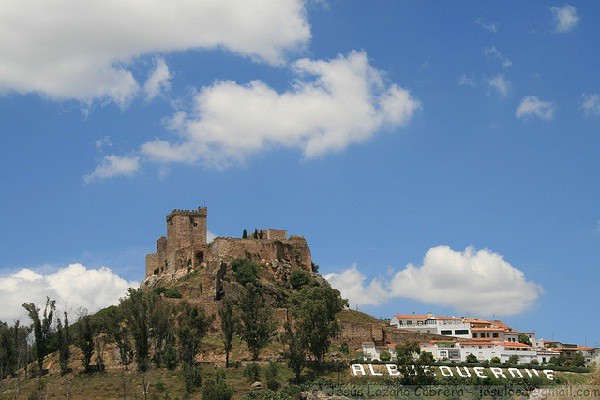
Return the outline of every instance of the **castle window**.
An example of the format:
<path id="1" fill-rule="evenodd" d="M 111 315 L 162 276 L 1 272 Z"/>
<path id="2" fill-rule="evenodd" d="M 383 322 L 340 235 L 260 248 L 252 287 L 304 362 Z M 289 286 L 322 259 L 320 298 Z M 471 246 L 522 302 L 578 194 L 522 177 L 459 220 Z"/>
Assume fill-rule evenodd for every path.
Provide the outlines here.
<path id="1" fill-rule="evenodd" d="M 198 223 L 194 222 L 193 225 L 194 227 L 198 227 Z"/>

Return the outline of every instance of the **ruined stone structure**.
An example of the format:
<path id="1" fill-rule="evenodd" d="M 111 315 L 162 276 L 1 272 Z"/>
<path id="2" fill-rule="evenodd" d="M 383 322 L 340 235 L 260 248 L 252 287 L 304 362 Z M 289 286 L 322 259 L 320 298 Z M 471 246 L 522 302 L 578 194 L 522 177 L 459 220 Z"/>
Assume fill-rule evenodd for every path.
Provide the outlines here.
<path id="1" fill-rule="evenodd" d="M 305 238 L 298 236 L 292 236 L 288 239 L 286 230 L 267 229 L 263 232 L 262 237 L 257 239 L 252 236 L 248 238 L 234 238 L 218 237 L 207 245 L 207 208 L 199 206 L 198 210 L 175 210 L 166 217 L 167 227 L 167 237 L 161 236 L 157 241 L 157 252 L 146 255 L 146 277 L 170 275 L 181 275 L 192 270 L 203 271 L 203 280 L 217 291 L 219 290 L 219 275 L 224 275 L 226 266 L 221 265 L 238 258 L 245 258 L 261 263 L 270 268 L 280 280 L 293 269 L 301 269 L 311 272 L 312 262 L 309 248 Z M 216 282 L 208 283 L 215 278 Z"/>

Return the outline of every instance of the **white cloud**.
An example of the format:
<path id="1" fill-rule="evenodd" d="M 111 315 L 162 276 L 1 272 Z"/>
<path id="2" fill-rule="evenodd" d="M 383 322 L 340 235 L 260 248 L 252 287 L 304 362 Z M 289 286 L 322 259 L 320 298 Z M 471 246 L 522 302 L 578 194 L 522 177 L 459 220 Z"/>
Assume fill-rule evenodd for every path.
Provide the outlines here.
<path id="1" fill-rule="evenodd" d="M 207 243 L 209 243 L 213 242 L 216 237 L 218 237 L 218 235 L 210 231 L 207 231 Z"/>
<path id="2" fill-rule="evenodd" d="M 529 116 L 536 116 L 541 119 L 548 120 L 552 119 L 554 111 L 554 103 L 547 101 L 543 101 L 535 96 L 525 96 L 521 101 L 517 109 L 516 114 L 517 118 L 526 118 Z"/>
<path id="3" fill-rule="evenodd" d="M 144 91 L 147 100 L 153 99 L 166 91 L 170 90 L 170 82 L 172 75 L 164 59 L 159 57 L 155 58 L 155 69 L 151 71 L 147 80 L 144 85 Z"/>
<path id="4" fill-rule="evenodd" d="M 110 147 L 112 146 L 112 142 L 110 137 L 108 136 L 104 136 L 104 137 L 100 139 L 95 142 L 97 150 L 100 151 L 104 149 L 106 147 Z"/>
<path id="5" fill-rule="evenodd" d="M 384 73 L 370 66 L 365 52 L 353 52 L 328 61 L 304 59 L 294 62 L 291 67 L 296 77 L 290 90 L 280 93 L 261 81 L 253 81 L 245 85 L 230 81 L 220 81 L 201 89 L 194 99 L 193 109 L 190 113 L 178 112 L 169 120 L 168 127 L 178 132 L 181 139 L 175 142 L 156 140 L 143 144 L 142 153 L 154 161 L 167 162 L 200 162 L 217 167 L 227 167 L 274 147 L 300 148 L 306 157 L 313 157 L 342 150 L 350 144 L 370 140 L 377 131 L 386 128 L 392 129 L 407 124 L 416 110 L 420 109 L 420 102 L 411 95 L 409 91 L 394 84 L 385 82 Z"/>
<path id="6" fill-rule="evenodd" d="M 20 0 L 3 0 L 0 4 L 0 94 L 13 91 L 21 94 L 38 93 L 54 99 L 77 99 L 88 102 L 97 99 L 107 99 L 124 105 L 140 90 L 138 82 L 127 68 L 140 55 L 192 50 L 221 48 L 272 64 L 284 64 L 287 53 L 304 50 L 310 38 L 310 28 L 307 21 L 305 5 L 302 0 L 245 0 L 164 1 L 160 0 L 112 0 L 92 1 L 58 0 L 54 1 L 34 0 L 24 2 Z"/>
<path id="7" fill-rule="evenodd" d="M 475 20 L 476 24 L 492 33 L 496 33 L 498 32 L 496 23 L 488 23 L 483 20 L 480 18 L 479 18 Z"/>
<path id="8" fill-rule="evenodd" d="M 457 79 L 457 83 L 460 85 L 473 86 L 475 86 L 475 81 L 471 78 L 464 74 Z"/>
<path id="9" fill-rule="evenodd" d="M 543 291 L 541 286 L 526 279 L 524 273 L 503 259 L 501 255 L 486 249 L 476 250 L 470 247 L 462 251 L 455 251 L 447 246 L 437 246 L 428 250 L 421 265 L 416 267 L 410 264 L 396 273 L 387 282 L 376 278 L 368 282 L 365 276 L 354 266 L 339 274 L 332 274 L 325 276 L 332 286 L 340 290 L 343 296 L 349 298 L 351 303 L 358 305 L 376 305 L 397 298 L 406 298 L 429 304 L 451 307 L 461 312 L 484 316 L 497 315 L 515 315 L 530 309 Z"/>
<path id="10" fill-rule="evenodd" d="M 47 296 L 56 301 L 58 307 L 66 306 L 68 310 L 73 310 L 81 307 L 93 312 L 118 302 L 119 298 L 125 296 L 129 287 L 136 287 L 140 285 L 136 282 L 128 282 L 105 267 L 97 269 L 89 269 L 80 264 L 71 264 L 67 267 L 62 268 L 53 273 L 43 275 L 28 269 L 23 269 L 13 274 L 6 276 L 0 276 L 0 320 L 9 321 L 16 319 L 25 320 L 26 313 L 21 304 L 27 302 L 32 302 L 39 306 L 43 305 Z"/>
<path id="11" fill-rule="evenodd" d="M 497 60 L 501 62 L 503 68 L 507 68 L 511 66 L 512 66 L 512 61 L 510 60 L 504 55 L 494 46 L 492 46 L 484 48 L 484 54 L 489 58 Z"/>
<path id="12" fill-rule="evenodd" d="M 487 80 L 487 83 L 493 88 L 502 96 L 506 97 L 507 96 L 509 91 L 510 85 L 509 81 L 506 80 L 502 74 L 499 74 Z"/>
<path id="13" fill-rule="evenodd" d="M 378 305 L 384 302 L 388 299 L 388 292 L 381 281 L 377 279 L 372 279 L 367 285 L 366 278 L 358 269 L 356 265 L 352 265 L 352 267 L 338 274 L 333 273 L 325 275 L 324 278 L 335 288 L 341 291 L 341 296 L 349 300 L 350 306 L 361 305 Z"/>
<path id="14" fill-rule="evenodd" d="M 586 116 L 600 115 L 600 95 L 596 94 L 582 94 L 582 100 L 581 107 L 583 111 Z"/>
<path id="15" fill-rule="evenodd" d="M 102 161 L 92 173 L 84 176 L 84 182 L 90 182 L 99 179 L 105 179 L 120 176 L 131 176 L 139 170 L 140 164 L 139 156 L 124 156 L 110 155 L 103 157 Z"/>
<path id="16" fill-rule="evenodd" d="M 579 19 L 576 8 L 570 5 L 566 5 L 563 7 L 551 7 L 550 9 L 554 15 L 555 23 L 556 23 L 555 30 L 558 32 L 562 33 L 571 31 L 578 23 Z"/>

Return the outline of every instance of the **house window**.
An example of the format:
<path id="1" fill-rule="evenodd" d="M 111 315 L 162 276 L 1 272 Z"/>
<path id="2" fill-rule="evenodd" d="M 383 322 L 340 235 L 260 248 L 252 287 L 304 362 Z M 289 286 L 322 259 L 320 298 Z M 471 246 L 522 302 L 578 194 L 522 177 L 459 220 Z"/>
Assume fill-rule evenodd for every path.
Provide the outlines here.
<path id="1" fill-rule="evenodd" d="M 473 338 L 477 338 L 477 333 L 473 333 Z"/>
<path id="2" fill-rule="evenodd" d="M 455 333 L 457 335 L 465 335 L 469 333 L 469 331 L 467 330 L 456 330 Z"/>
<path id="3" fill-rule="evenodd" d="M 493 333 L 493 337 L 497 338 L 498 337 L 498 333 Z"/>
<path id="4" fill-rule="evenodd" d="M 452 330 L 442 330 L 441 333 L 441 335 L 452 335 Z"/>

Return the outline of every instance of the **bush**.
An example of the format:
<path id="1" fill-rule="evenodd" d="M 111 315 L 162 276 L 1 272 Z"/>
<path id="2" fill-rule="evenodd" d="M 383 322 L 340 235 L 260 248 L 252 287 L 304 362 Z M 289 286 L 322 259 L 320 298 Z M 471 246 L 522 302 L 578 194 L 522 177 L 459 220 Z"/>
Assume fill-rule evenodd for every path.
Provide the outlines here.
<path id="1" fill-rule="evenodd" d="M 391 355 L 389 351 L 385 350 L 383 350 L 380 355 L 380 360 L 384 362 L 392 360 L 391 359 Z"/>
<path id="2" fill-rule="evenodd" d="M 240 285 L 254 284 L 258 278 L 259 272 L 259 266 L 255 263 L 247 259 L 237 259 L 233 261 L 232 266 L 234 273 L 235 278 Z"/>
<path id="3" fill-rule="evenodd" d="M 171 288 L 165 291 L 165 297 L 168 298 L 178 298 L 176 299 L 182 298 L 182 295 L 178 288 Z"/>
<path id="4" fill-rule="evenodd" d="M 473 354 L 468 354 L 466 358 L 466 362 L 469 363 L 478 363 L 478 361 L 477 357 Z"/>
<path id="5" fill-rule="evenodd" d="M 307 272 L 303 270 L 293 270 L 290 277 L 290 282 L 293 288 L 297 290 L 298 290 L 309 283 L 311 279 L 310 274 Z"/>
<path id="6" fill-rule="evenodd" d="M 265 378 L 267 388 L 271 390 L 275 391 L 281 386 L 278 380 L 279 372 L 277 364 L 275 362 L 271 362 L 264 368 L 264 380 Z"/>
<path id="7" fill-rule="evenodd" d="M 249 363 L 245 368 L 244 372 L 244 376 L 247 377 L 249 382 L 252 383 L 258 381 L 260 381 L 261 372 L 261 368 L 259 364 L 255 363 Z"/>
<path id="8" fill-rule="evenodd" d="M 498 357 L 494 357 L 490 360 L 490 364 L 501 364 L 501 359 Z"/>
<path id="9" fill-rule="evenodd" d="M 154 290 L 157 295 L 161 295 L 161 294 L 166 292 L 168 290 L 165 287 L 161 286 L 157 287 Z"/>
<path id="10" fill-rule="evenodd" d="M 210 379 L 212 380 L 207 380 L 202 390 L 202 400 L 229 400 L 233 398 L 234 390 L 228 385 L 224 379 L 222 380 L 220 379 L 214 380 Z"/>

